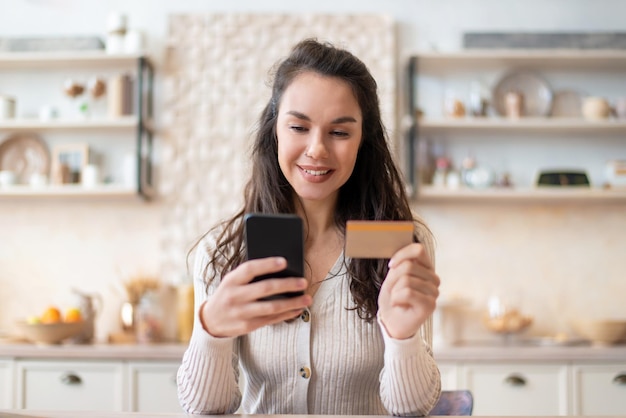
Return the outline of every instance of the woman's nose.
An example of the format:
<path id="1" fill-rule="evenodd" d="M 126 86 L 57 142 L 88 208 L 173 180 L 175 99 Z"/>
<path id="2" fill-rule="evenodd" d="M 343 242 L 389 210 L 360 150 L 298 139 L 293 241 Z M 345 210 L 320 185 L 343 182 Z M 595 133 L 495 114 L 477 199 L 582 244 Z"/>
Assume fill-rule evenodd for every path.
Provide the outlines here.
<path id="1" fill-rule="evenodd" d="M 325 144 L 323 136 L 320 134 L 313 134 L 310 140 L 307 148 L 305 151 L 305 156 L 314 159 L 323 159 L 328 157 L 328 151 Z"/>

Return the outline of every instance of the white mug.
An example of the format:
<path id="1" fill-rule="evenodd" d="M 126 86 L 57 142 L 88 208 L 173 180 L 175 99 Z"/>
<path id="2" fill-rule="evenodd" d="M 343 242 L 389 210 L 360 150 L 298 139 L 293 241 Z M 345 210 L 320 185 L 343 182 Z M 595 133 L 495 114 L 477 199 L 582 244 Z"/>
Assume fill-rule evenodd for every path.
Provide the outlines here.
<path id="1" fill-rule="evenodd" d="M 124 52 L 129 54 L 142 52 L 144 48 L 144 41 L 142 32 L 134 29 L 126 32 L 124 39 Z"/>
<path id="2" fill-rule="evenodd" d="M 36 173 L 36 172 L 31 174 L 29 181 L 30 186 L 35 187 L 40 187 L 44 186 L 48 183 L 48 179 L 47 175 L 40 173 Z"/>
<path id="3" fill-rule="evenodd" d="M 8 186 L 13 185 L 15 184 L 17 180 L 17 176 L 16 175 L 13 171 L 6 170 L 2 170 L 1 172 L 0 170 L 0 187 Z"/>
<path id="4" fill-rule="evenodd" d="M 58 113 L 57 109 L 53 106 L 47 105 L 43 105 L 39 110 L 39 119 L 42 121 L 49 121 L 57 118 L 58 117 Z"/>
<path id="5" fill-rule="evenodd" d="M 97 186 L 99 182 L 99 170 L 98 166 L 93 164 L 89 164 L 84 167 L 81 174 L 81 182 L 83 187 L 91 188 Z"/>

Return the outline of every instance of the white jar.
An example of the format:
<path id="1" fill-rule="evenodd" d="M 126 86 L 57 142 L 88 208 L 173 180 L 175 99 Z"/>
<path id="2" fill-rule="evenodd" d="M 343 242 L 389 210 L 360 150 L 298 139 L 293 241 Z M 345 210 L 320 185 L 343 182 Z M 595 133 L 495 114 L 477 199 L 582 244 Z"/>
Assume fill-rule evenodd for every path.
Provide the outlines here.
<path id="1" fill-rule="evenodd" d="M 133 153 L 125 154 L 123 161 L 122 174 L 122 183 L 125 187 L 130 188 L 137 188 L 138 183 L 137 178 L 138 173 L 137 160 L 137 155 Z"/>
<path id="2" fill-rule="evenodd" d="M 127 29 L 127 15 L 117 12 L 111 12 L 107 19 L 107 29 L 106 52 L 110 54 L 119 54 L 124 53 L 124 40 Z"/>
<path id="3" fill-rule="evenodd" d="M 97 186 L 100 182 L 99 177 L 99 167 L 94 164 L 88 164 L 83 168 L 81 176 L 81 182 L 83 187 L 88 188 L 92 188 Z"/>
<path id="4" fill-rule="evenodd" d="M 4 95 L 0 95 L 0 120 L 4 120 L 11 119 L 15 118 L 16 108 L 16 102 L 14 97 Z"/>
<path id="5" fill-rule="evenodd" d="M 144 44 L 143 35 L 141 31 L 137 30 L 130 30 L 125 33 L 124 39 L 124 52 L 128 54 L 141 53 L 144 49 Z"/>

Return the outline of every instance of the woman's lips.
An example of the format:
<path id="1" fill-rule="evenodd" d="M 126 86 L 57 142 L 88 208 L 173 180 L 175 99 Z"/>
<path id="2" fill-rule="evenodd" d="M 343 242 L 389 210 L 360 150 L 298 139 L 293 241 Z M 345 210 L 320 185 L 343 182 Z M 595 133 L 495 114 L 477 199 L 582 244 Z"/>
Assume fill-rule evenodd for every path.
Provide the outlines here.
<path id="1" fill-rule="evenodd" d="M 327 179 L 333 172 L 333 170 L 325 167 L 298 166 L 304 178 L 309 181 L 316 182 L 321 182 Z"/>

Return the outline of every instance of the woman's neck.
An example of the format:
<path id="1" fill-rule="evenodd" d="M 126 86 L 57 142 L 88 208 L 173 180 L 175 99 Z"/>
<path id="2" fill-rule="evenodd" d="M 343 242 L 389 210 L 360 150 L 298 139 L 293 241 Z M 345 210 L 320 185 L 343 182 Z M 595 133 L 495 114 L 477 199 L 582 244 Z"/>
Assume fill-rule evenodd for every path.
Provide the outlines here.
<path id="1" fill-rule="evenodd" d="M 304 219 L 305 238 L 306 244 L 311 244 L 321 239 L 326 239 L 329 233 L 336 234 L 335 215 L 335 202 L 304 201 L 298 200 L 296 203 L 297 213 Z"/>

